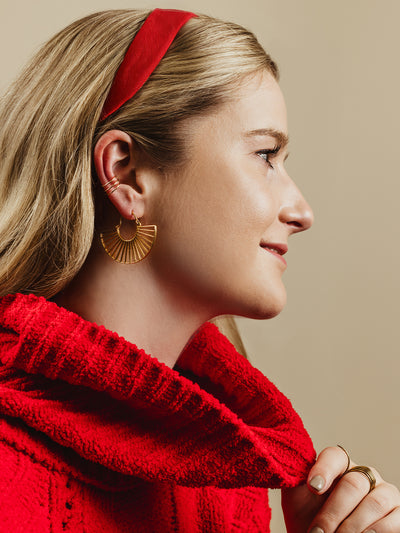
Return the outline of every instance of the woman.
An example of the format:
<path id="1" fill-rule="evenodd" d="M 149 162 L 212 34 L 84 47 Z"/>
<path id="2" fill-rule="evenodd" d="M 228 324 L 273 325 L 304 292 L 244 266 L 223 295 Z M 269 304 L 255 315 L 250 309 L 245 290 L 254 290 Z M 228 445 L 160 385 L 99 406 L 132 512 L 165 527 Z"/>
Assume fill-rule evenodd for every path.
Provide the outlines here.
<path id="1" fill-rule="evenodd" d="M 285 519 L 289 532 L 363 531 L 373 528 L 377 533 L 400 530 L 399 491 L 366 466 L 351 472 L 354 465 L 341 447 L 326 448 L 317 459 L 310 439 L 291 403 L 259 371 L 252 367 L 210 320 L 221 315 L 239 315 L 258 319 L 275 317 L 286 303 L 282 276 L 289 236 L 312 226 L 312 211 L 284 169 L 288 139 L 285 104 L 279 87 L 277 67 L 252 34 L 237 25 L 182 11 L 157 9 L 151 12 L 128 10 L 100 12 L 73 23 L 45 44 L 4 98 L 1 111 L 1 198 L 0 322 L 1 330 L 0 451 L 3 468 L 0 531 L 167 531 L 204 532 L 269 531 L 268 488 L 282 488 Z"/>

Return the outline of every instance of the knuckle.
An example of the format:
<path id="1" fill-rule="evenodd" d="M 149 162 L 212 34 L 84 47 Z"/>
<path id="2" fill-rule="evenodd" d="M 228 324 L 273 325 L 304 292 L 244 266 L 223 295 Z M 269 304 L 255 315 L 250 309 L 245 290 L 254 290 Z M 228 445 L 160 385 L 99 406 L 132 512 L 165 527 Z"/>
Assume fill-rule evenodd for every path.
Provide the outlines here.
<path id="1" fill-rule="evenodd" d="M 356 527 L 347 521 L 345 522 L 343 522 L 335 531 L 335 533 L 357 533 L 359 532 L 359 528 Z"/>
<path id="2" fill-rule="evenodd" d="M 323 529 L 324 533 L 327 533 L 335 531 L 337 526 L 339 522 L 337 514 L 332 510 L 326 509 L 318 515 L 318 517 L 313 521 L 316 523 Z"/>
<path id="3" fill-rule="evenodd" d="M 338 452 L 343 453 L 337 446 L 329 446 L 325 448 L 324 451 L 328 451 L 331 452 L 336 453 Z"/>
<path id="4" fill-rule="evenodd" d="M 398 488 L 398 487 L 391 483 L 386 483 L 387 486 L 393 496 L 394 500 L 396 501 L 396 505 L 398 505 L 400 502 L 400 492 Z"/>
<path id="5" fill-rule="evenodd" d="M 346 474 L 341 480 L 342 487 L 346 487 L 352 491 L 365 492 L 367 480 L 361 475 L 355 472 L 350 472 L 352 473 Z"/>
<path id="6" fill-rule="evenodd" d="M 387 492 L 383 490 L 379 491 L 372 491 L 369 496 L 369 503 L 373 510 L 379 515 L 384 512 L 387 512 L 390 508 L 392 499 L 391 495 Z"/>
<path id="7" fill-rule="evenodd" d="M 337 447 L 329 446 L 330 447 L 326 447 L 319 453 L 318 458 L 319 459 L 322 457 L 326 456 L 326 455 L 336 451 L 338 449 Z"/>

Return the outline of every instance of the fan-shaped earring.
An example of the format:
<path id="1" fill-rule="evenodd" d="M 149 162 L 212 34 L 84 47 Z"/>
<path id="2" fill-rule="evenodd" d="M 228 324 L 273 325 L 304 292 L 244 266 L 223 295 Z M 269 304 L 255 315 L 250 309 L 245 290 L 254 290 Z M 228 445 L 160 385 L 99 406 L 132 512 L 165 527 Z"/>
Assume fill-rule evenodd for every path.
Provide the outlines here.
<path id="1" fill-rule="evenodd" d="M 114 229 L 100 234 L 101 242 L 106 252 L 111 258 L 120 263 L 127 264 L 132 264 L 140 261 L 146 257 L 150 252 L 156 238 L 157 232 L 157 225 L 146 225 L 142 226 L 140 222 L 136 217 L 132 210 L 132 215 L 135 219 L 136 225 L 136 233 L 131 239 L 125 239 L 121 236 L 120 231 L 123 220 L 121 216 L 120 222 Z"/>

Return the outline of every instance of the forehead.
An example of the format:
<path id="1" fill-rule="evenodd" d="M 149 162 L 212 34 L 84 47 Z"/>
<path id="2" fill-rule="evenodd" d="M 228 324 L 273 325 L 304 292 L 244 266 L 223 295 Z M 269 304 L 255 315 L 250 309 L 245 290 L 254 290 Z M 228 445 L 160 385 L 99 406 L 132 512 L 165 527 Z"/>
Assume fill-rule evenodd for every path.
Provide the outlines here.
<path id="1" fill-rule="evenodd" d="M 226 102 L 208 114 L 202 115 L 190 120 L 186 124 L 187 132 L 192 140 L 202 142 L 206 139 L 210 141 L 216 140 L 227 143 L 250 142 L 268 134 L 268 131 L 280 132 L 287 138 L 287 123 L 286 108 L 283 96 L 278 83 L 269 72 L 254 74 L 244 78 L 243 82 Z"/>
<path id="2" fill-rule="evenodd" d="M 281 90 L 276 80 L 270 73 L 265 72 L 260 74 L 250 76 L 245 80 L 243 85 L 239 88 L 235 98 L 220 109 L 220 112 L 224 119 L 235 124 L 235 130 L 240 129 L 245 138 L 250 138 L 250 133 L 259 130 L 271 130 L 280 131 L 287 135 L 287 115 L 285 101 Z"/>

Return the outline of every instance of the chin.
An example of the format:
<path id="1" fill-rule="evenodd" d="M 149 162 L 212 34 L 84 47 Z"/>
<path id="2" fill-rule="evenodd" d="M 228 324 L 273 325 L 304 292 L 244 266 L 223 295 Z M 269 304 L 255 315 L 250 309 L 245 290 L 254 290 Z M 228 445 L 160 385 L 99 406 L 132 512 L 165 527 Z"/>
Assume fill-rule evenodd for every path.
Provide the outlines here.
<path id="1" fill-rule="evenodd" d="M 251 317 L 257 320 L 264 320 L 273 318 L 280 314 L 284 307 L 284 305 L 282 306 L 276 306 L 272 307 L 270 306 L 266 309 L 265 310 L 261 309 Z"/>
<path id="2" fill-rule="evenodd" d="M 280 314 L 284 308 L 287 300 L 286 291 L 284 290 L 276 293 L 257 297 L 248 302 L 248 307 L 246 311 L 242 310 L 242 313 L 234 313 L 237 315 L 258 320 L 263 320 L 272 318 Z"/>

